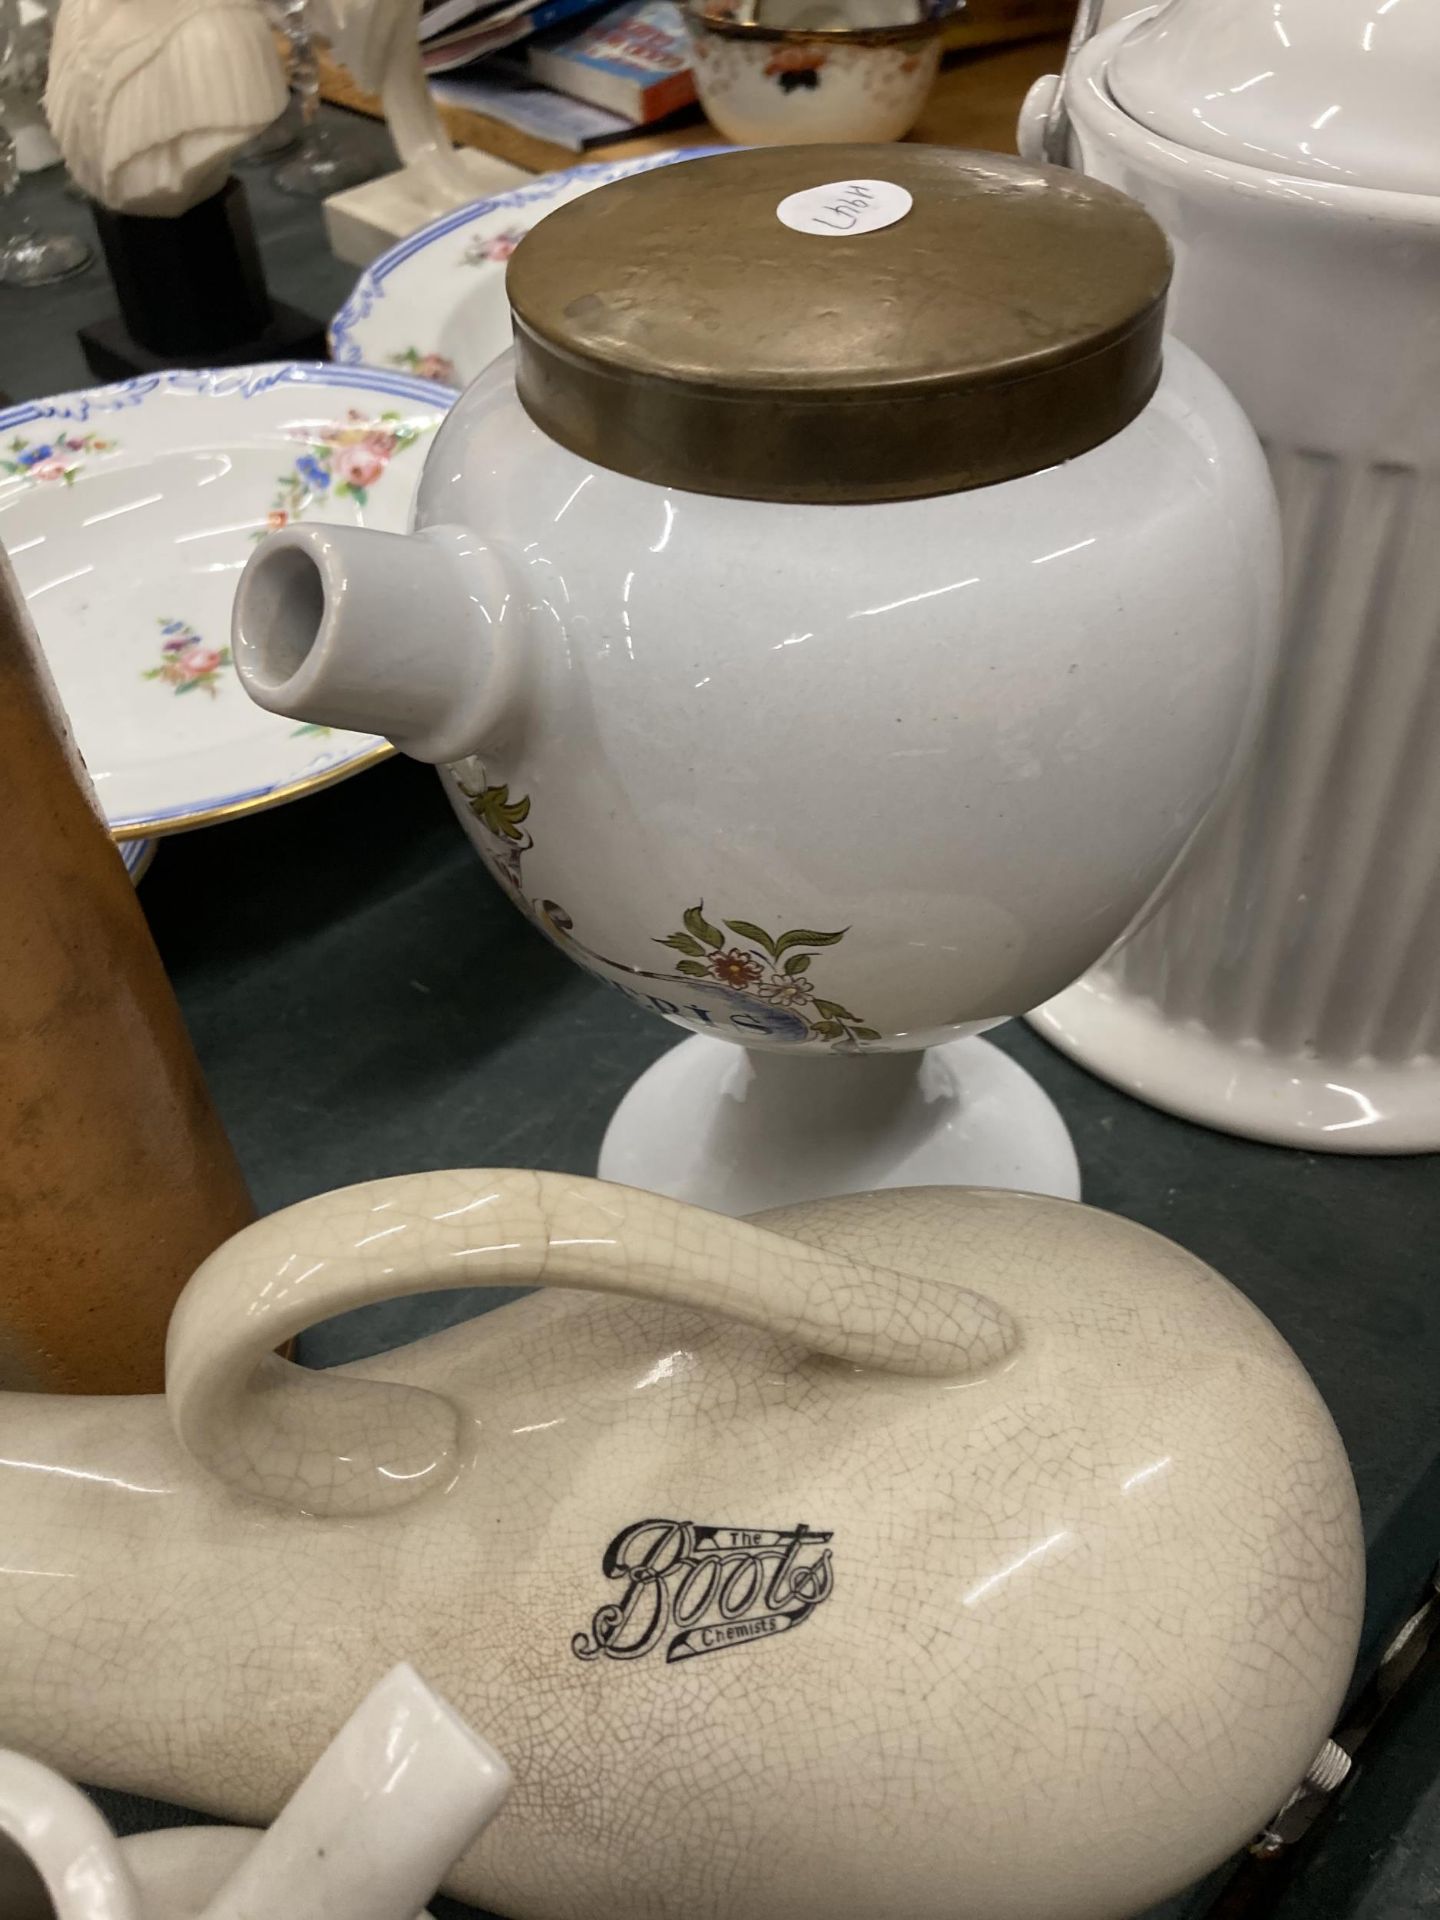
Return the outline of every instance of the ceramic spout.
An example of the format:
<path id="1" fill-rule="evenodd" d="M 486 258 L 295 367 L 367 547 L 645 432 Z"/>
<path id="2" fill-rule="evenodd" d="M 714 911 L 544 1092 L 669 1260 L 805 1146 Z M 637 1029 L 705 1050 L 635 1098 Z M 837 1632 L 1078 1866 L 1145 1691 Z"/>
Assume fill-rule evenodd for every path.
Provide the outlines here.
<path id="1" fill-rule="evenodd" d="M 383 735 L 416 759 L 440 763 L 478 751 L 498 717 L 496 660 L 484 608 L 499 571 L 493 557 L 459 529 L 437 528 L 409 538 L 369 529 L 326 525 L 285 528 L 267 539 L 247 564 L 237 589 L 232 621 L 233 656 L 241 682 L 257 705 L 299 721 Z"/>
<path id="2" fill-rule="evenodd" d="M 0 1751 L 0 1916 L 12 1920 L 258 1920 L 288 1912 L 323 1920 L 430 1920 L 419 1910 L 444 1875 L 493 1819 L 508 1798 L 513 1778 L 506 1763 L 412 1667 L 404 1663 L 392 1668 L 349 1717 L 266 1833 L 239 1828 L 182 1828 L 118 1842 L 92 1801 L 49 1766 L 15 1751 Z"/>
<path id="3" fill-rule="evenodd" d="M 204 1920 L 255 1920 L 289 1910 L 352 1920 L 411 1920 L 453 1864 L 497 1813 L 511 1790 L 511 1773 L 505 1761 L 407 1664 L 394 1667 L 355 1711 L 235 1875 L 205 1910 Z"/>

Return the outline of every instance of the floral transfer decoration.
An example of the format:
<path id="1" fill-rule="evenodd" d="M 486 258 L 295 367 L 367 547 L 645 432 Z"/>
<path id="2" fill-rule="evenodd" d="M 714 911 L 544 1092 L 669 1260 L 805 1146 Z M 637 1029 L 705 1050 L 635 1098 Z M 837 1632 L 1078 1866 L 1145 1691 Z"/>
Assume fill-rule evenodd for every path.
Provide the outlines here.
<path id="1" fill-rule="evenodd" d="M 143 671 L 142 678 L 167 684 L 177 696 L 204 688 L 214 699 L 220 690 L 221 673 L 232 664 L 229 647 L 217 648 L 208 644 L 183 621 L 162 619 L 159 623 L 162 638 L 160 664 Z"/>
<path id="2" fill-rule="evenodd" d="M 488 783 L 483 767 L 473 760 L 464 764 L 472 772 L 469 778 L 457 767 L 453 770 L 457 786 L 471 815 L 484 832 L 490 857 L 501 877 L 518 893 L 522 884 L 522 860 L 535 843 L 524 825 L 532 805 L 528 795 L 511 798 L 509 784 Z"/>
<path id="3" fill-rule="evenodd" d="M 820 84 L 820 74 L 827 61 L 828 50 L 802 45 L 779 45 L 768 59 L 764 68 L 764 76 L 775 79 L 784 94 L 788 94 L 798 89 L 817 89 Z"/>
<path id="4" fill-rule="evenodd" d="M 594 949 L 578 934 L 571 916 L 557 901 L 533 898 L 524 888 L 523 863 L 536 843 L 527 825 L 532 809 L 530 794 L 512 794 L 510 784 L 490 778 L 477 757 L 450 766 L 450 777 L 478 831 L 477 844 L 486 864 L 532 920 L 575 959 L 640 1004 L 711 1031 L 733 1028 L 744 1039 L 789 1044 L 823 1043 L 845 1052 L 883 1037 L 842 1004 L 819 994 L 809 973 L 824 949 L 838 945 L 848 932 L 793 928 L 774 935 L 753 921 L 733 919 L 716 926 L 706 918 L 702 901 L 682 914 L 682 927 L 652 943 L 680 957 L 666 968 L 644 969 Z"/>
<path id="5" fill-rule="evenodd" d="M 462 259 L 464 264 L 475 266 L 508 261 L 529 229 L 517 226 L 506 229 L 499 233 L 472 239 L 465 249 Z"/>
<path id="6" fill-rule="evenodd" d="M 819 996 L 808 971 L 819 955 L 810 949 L 833 947 L 843 941 L 847 929 L 830 932 L 795 927 L 775 936 L 750 920 L 724 920 L 722 926 L 742 944 L 726 943 L 726 934 L 705 919 L 702 902 L 684 913 L 682 928 L 654 942 L 682 954 L 675 971 L 688 978 L 717 983 L 798 1015 L 808 1028 L 811 1039 L 833 1042 L 877 1041 L 882 1036 L 839 1003 Z"/>
<path id="7" fill-rule="evenodd" d="M 452 361 L 444 356 L 433 352 L 423 352 L 412 346 L 388 356 L 388 364 L 403 368 L 417 377 L 453 387 L 460 385 L 458 370 Z"/>
<path id="8" fill-rule="evenodd" d="M 72 485 L 83 464 L 80 456 L 105 454 L 115 450 L 119 443 L 91 431 L 58 435 L 52 440 L 33 445 L 23 436 L 16 435 L 9 440 L 0 459 L 0 472 L 11 477 L 20 477 L 40 483 Z"/>
<path id="9" fill-rule="evenodd" d="M 388 411 L 373 421 L 356 409 L 349 409 L 345 419 L 306 435 L 308 449 L 298 456 L 291 471 L 281 476 L 264 527 L 256 531 L 255 539 L 300 519 L 315 502 L 343 497 L 365 507 L 372 487 L 382 478 L 392 458 L 415 444 L 424 429 L 408 423 L 399 412 Z"/>

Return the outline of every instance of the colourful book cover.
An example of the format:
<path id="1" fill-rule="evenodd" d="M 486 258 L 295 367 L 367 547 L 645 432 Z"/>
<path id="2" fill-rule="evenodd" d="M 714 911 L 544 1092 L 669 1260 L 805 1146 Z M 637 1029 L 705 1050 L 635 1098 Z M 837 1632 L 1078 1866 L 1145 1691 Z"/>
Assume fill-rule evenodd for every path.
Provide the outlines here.
<path id="1" fill-rule="evenodd" d="M 557 28 L 562 21 L 569 23 L 566 32 L 574 31 L 577 16 L 595 15 L 598 0 L 507 0 L 506 4 L 491 7 L 464 26 L 446 30 L 433 39 L 422 41 L 422 58 L 427 74 L 442 74 L 483 59 L 548 28 Z"/>
<path id="2" fill-rule="evenodd" d="M 696 97 L 687 38 L 679 7 L 670 0 L 626 0 L 625 4 L 601 16 L 581 30 L 535 42 L 527 51 L 531 74 L 543 84 L 638 123 L 656 121 L 692 103 Z"/>

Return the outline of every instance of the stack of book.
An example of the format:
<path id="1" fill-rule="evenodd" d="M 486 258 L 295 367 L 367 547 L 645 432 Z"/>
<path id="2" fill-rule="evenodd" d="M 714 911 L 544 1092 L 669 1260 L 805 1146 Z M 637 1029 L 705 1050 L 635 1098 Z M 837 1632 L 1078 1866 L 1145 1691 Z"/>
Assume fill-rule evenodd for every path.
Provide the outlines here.
<path id="1" fill-rule="evenodd" d="M 437 98 L 487 114 L 576 151 L 615 140 L 693 105 L 695 92 L 683 22 L 674 0 L 511 0 L 430 0 L 421 16 L 420 39 Z"/>

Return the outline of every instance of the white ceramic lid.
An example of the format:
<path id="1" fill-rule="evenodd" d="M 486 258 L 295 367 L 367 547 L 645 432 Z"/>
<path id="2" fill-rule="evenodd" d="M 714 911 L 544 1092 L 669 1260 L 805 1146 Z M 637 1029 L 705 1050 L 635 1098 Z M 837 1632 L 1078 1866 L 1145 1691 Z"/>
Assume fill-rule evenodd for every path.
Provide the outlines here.
<path id="1" fill-rule="evenodd" d="M 1126 36 L 1109 65 L 1109 88 L 1121 109 L 1173 142 L 1241 164 L 1355 186 L 1440 195 L 1440 0 L 1171 0 Z"/>

